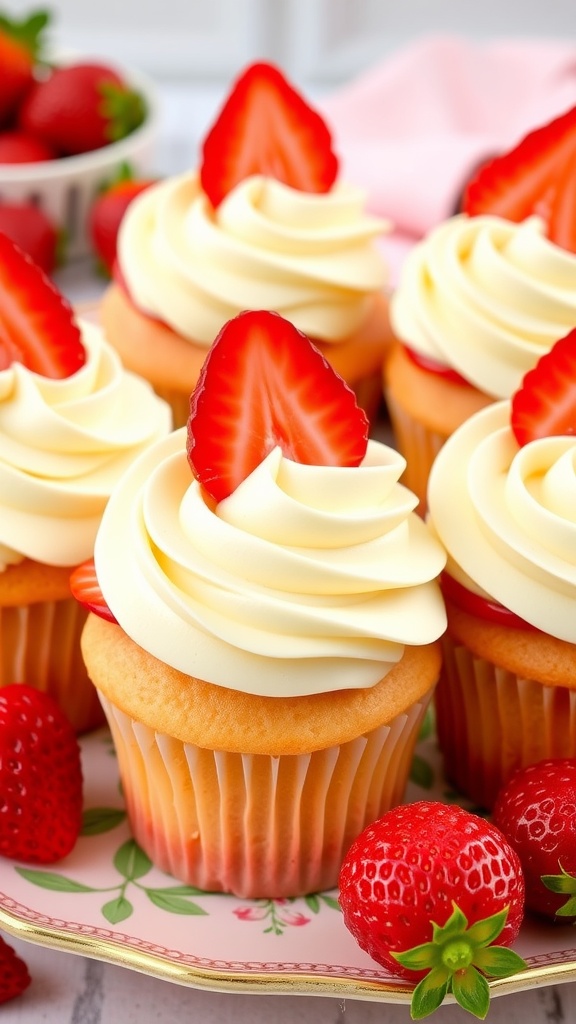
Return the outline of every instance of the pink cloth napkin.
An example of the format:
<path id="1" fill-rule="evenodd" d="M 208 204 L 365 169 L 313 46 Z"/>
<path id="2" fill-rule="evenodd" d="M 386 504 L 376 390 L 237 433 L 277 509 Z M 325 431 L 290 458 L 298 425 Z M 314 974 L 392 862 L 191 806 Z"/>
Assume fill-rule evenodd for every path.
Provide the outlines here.
<path id="1" fill-rule="evenodd" d="M 367 189 L 370 210 L 393 221 L 394 233 L 384 242 L 394 278 L 408 248 L 429 229 L 453 213 L 466 178 L 482 160 L 512 147 L 529 131 L 576 105 L 576 45 L 556 40 L 497 40 L 481 43 L 454 36 L 421 37 L 318 103 L 330 125 L 341 160 L 343 177 Z"/>

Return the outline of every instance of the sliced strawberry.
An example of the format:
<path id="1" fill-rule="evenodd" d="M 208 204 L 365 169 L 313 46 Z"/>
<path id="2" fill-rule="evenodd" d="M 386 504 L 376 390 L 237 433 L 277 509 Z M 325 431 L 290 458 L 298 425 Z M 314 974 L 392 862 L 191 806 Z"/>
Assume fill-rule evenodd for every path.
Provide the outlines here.
<path id="1" fill-rule="evenodd" d="M 275 446 L 280 446 L 287 457 L 299 463 L 314 465 L 358 466 L 366 452 L 369 426 L 364 412 L 357 406 L 354 394 L 307 337 L 276 312 L 248 311 L 238 315 L 224 326 L 210 349 L 191 399 L 187 443 L 188 460 L 196 477 L 217 502 L 225 498 L 256 468 Z"/>
<path id="2" fill-rule="evenodd" d="M 202 187 L 215 208 L 239 182 L 252 175 L 261 174 L 278 180 L 298 190 L 315 193 L 328 191 L 336 179 L 338 160 L 332 149 L 331 135 L 323 119 L 288 82 L 276 66 L 263 62 L 251 64 L 236 81 L 216 121 L 204 141 L 200 174 Z"/>
<path id="3" fill-rule="evenodd" d="M 94 560 L 90 559 L 76 567 L 70 574 L 70 587 L 72 594 L 81 605 L 100 617 L 112 622 L 117 621 L 107 605 L 100 588 L 96 573 Z"/>
<path id="4" fill-rule="evenodd" d="M 511 403 L 511 426 L 518 444 L 522 446 L 538 438 L 561 435 L 572 435 L 576 433 L 576 327 L 556 343 L 550 351 L 541 357 L 535 367 L 525 375 L 520 389 L 513 395 Z"/>
<path id="5" fill-rule="evenodd" d="M 531 132 L 512 150 L 486 163 L 466 187 L 463 203 L 463 210 L 471 216 L 488 213 L 500 216 L 511 221 L 520 222 L 535 213 L 546 221 L 548 238 L 569 251 L 576 251 L 576 221 L 572 215 L 576 182 L 576 106 L 551 122 Z"/>
<path id="6" fill-rule="evenodd" d="M 18 361 L 40 375 L 51 378 L 69 377 L 85 363 L 86 354 L 71 306 L 41 269 L 9 238 L 0 231 L 0 371 Z"/>
<path id="7" fill-rule="evenodd" d="M 536 628 L 504 606 L 495 601 L 487 599 L 466 588 L 453 577 L 444 571 L 441 577 L 441 585 L 443 596 L 469 615 L 510 628 L 532 631 Z"/>

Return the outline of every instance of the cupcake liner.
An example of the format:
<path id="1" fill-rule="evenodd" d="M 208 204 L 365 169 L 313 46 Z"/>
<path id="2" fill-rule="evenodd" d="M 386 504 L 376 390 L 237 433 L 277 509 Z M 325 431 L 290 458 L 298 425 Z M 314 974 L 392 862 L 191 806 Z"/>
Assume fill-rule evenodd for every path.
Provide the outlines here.
<path id="1" fill-rule="evenodd" d="M 419 729 L 432 691 L 424 699 L 384 726 L 343 745 L 300 755 L 283 756 L 251 755 L 203 749 L 162 734 L 130 718 L 101 694 L 100 698 L 110 726 L 119 761 L 123 789 L 133 836 L 157 867 L 202 890 L 231 892 L 242 898 L 284 898 L 336 887 L 341 861 L 353 839 L 365 825 L 402 800 Z"/>
<path id="2" fill-rule="evenodd" d="M 104 717 L 95 688 L 89 679 L 83 661 L 80 648 L 80 637 L 88 612 L 71 598 L 66 600 L 37 602 L 26 605 L 0 606 L 0 686 L 23 682 L 51 695 L 60 705 L 77 733 L 85 732 L 103 723 Z"/>
<path id="3" fill-rule="evenodd" d="M 463 794 L 476 804 L 489 810 L 493 807 L 498 791 L 516 768 L 547 758 L 576 757 L 576 692 L 564 686 L 546 686 L 536 680 L 520 677 L 487 660 L 474 656 L 465 646 L 454 644 L 447 635 L 443 641 L 444 662 L 440 680 L 435 694 L 437 734 L 444 761 L 446 778 Z"/>
<path id="4" fill-rule="evenodd" d="M 395 445 L 406 460 L 407 464 L 401 482 L 419 498 L 419 505 L 416 511 L 423 515 L 426 509 L 427 487 L 429 474 L 435 458 L 448 437 L 426 427 L 413 418 L 388 391 L 386 395 L 386 402 L 395 441 Z"/>

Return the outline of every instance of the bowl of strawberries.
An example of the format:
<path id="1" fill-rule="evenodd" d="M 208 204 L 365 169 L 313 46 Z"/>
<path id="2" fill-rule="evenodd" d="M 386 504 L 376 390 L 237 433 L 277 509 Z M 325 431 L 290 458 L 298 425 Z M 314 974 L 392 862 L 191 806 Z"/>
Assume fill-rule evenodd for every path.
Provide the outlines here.
<path id="1" fill-rule="evenodd" d="M 50 19 L 47 11 L 36 11 L 18 20 L 0 13 L 0 205 L 38 207 L 61 236 L 61 263 L 90 253 L 88 222 L 91 207 L 102 188 L 127 164 L 137 177 L 150 172 L 158 133 L 158 111 L 154 87 L 145 75 L 96 59 L 67 54 L 45 57 L 45 32 Z"/>

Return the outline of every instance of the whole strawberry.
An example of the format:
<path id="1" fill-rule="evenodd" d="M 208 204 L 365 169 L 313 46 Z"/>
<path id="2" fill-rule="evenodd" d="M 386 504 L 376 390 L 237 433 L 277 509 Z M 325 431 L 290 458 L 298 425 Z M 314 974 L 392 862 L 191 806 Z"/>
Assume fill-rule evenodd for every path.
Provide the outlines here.
<path id="1" fill-rule="evenodd" d="M 32 203 L 27 202 L 9 203 L 0 201 L 0 231 L 20 247 L 46 274 L 50 275 L 55 269 L 60 257 L 60 236 L 56 227 L 48 215 L 41 209 Z"/>
<path id="2" fill-rule="evenodd" d="M 49 19 L 48 12 L 38 11 L 19 21 L 0 13 L 0 124 L 5 124 L 14 113 L 21 100 L 33 81 L 33 73 L 40 45 L 41 34 Z"/>
<path id="3" fill-rule="evenodd" d="M 38 80 L 27 93 L 19 109 L 18 122 L 21 129 L 34 135 L 61 155 L 72 155 L 95 150 L 126 136 L 141 124 L 145 116 L 145 103 L 140 93 L 129 87 L 119 73 L 106 65 L 97 63 L 77 63 L 63 67 L 55 67 L 46 79 Z"/>
<path id="4" fill-rule="evenodd" d="M 459 807 L 431 800 L 396 807 L 367 827 L 353 843 L 344 860 L 340 875 L 340 900 L 345 924 L 365 952 L 393 973 L 409 980 L 420 980 L 413 994 L 412 1017 L 419 1020 L 437 1008 L 449 991 L 464 1008 L 483 1019 L 489 1006 L 489 992 L 486 976 L 506 977 L 524 968 L 524 961 L 507 947 L 516 939 L 524 912 L 524 883 L 519 858 L 501 832 L 487 821 Z"/>
<path id="5" fill-rule="evenodd" d="M 0 164 L 9 164 L 38 162 L 55 159 L 56 155 L 52 149 L 38 139 L 22 131 L 14 130 L 0 132 Z"/>
<path id="6" fill-rule="evenodd" d="M 525 878 L 527 908 L 551 919 L 576 917 L 576 759 L 546 759 L 530 766 L 518 769 L 500 791 L 493 812 L 493 820 L 504 833 L 520 858 Z"/>
<path id="7" fill-rule="evenodd" d="M 52 697 L 26 684 L 9 684 L 0 690 L 0 791 L 2 798 L 0 805 L 0 855 L 14 859 L 41 864 L 52 863 L 66 856 L 74 846 L 80 831 L 82 815 L 82 776 L 79 745 L 71 724 Z"/>
<path id="8" fill-rule="evenodd" d="M 20 995 L 29 985 L 31 981 L 27 966 L 10 945 L 0 936 L 0 1005 Z"/>
<path id="9" fill-rule="evenodd" d="M 125 165 L 120 170 L 119 175 L 105 186 L 94 201 L 89 214 L 88 225 L 89 237 L 101 271 L 107 276 L 111 276 L 116 259 L 117 241 L 119 227 L 126 210 L 134 198 L 153 184 L 153 180 L 135 178 L 130 168 Z"/>

